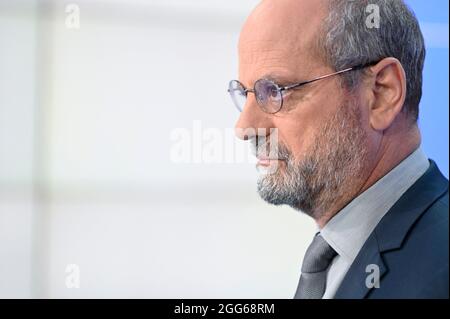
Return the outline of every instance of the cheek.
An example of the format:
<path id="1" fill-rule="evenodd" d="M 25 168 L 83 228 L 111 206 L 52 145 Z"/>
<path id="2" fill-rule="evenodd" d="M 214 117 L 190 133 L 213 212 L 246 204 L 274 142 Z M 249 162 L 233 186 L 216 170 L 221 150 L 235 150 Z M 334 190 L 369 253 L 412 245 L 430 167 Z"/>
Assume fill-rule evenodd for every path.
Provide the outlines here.
<path id="1" fill-rule="evenodd" d="M 293 118 L 281 123 L 277 123 L 278 131 L 278 135 L 279 143 L 286 147 L 289 151 L 296 161 L 302 158 L 314 140 L 314 126 L 309 124 L 303 119 L 299 119 L 295 120 Z"/>
<path id="2" fill-rule="evenodd" d="M 320 86 L 312 87 L 301 101 L 297 102 L 295 106 L 288 112 L 280 114 L 279 117 L 274 120 L 274 124 L 278 127 L 280 143 L 284 144 L 289 149 L 296 160 L 301 160 L 312 148 L 325 125 L 332 117 L 336 116 L 337 112 L 342 112 L 341 107 L 346 107 L 345 99 L 339 86 L 332 82 L 325 83 Z"/>
<path id="3" fill-rule="evenodd" d="M 320 135 L 325 123 L 339 111 L 338 108 L 331 105 L 316 103 L 318 104 L 308 106 L 304 105 L 304 109 L 295 113 L 294 112 L 287 114 L 285 118 L 277 123 L 279 135 L 279 141 L 289 149 L 297 162 L 306 156 L 316 142 L 318 136 Z"/>

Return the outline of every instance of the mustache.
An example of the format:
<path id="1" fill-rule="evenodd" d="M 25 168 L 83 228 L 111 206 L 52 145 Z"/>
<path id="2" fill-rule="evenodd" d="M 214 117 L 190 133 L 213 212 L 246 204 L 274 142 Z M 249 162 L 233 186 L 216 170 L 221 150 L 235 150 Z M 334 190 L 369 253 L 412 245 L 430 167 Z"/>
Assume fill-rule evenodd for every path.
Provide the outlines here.
<path id="1" fill-rule="evenodd" d="M 251 149 L 253 155 L 258 157 L 283 160 L 287 160 L 291 157 L 291 153 L 287 147 L 278 141 L 275 141 L 275 143 L 271 142 L 269 137 L 259 136 L 250 139 Z"/>

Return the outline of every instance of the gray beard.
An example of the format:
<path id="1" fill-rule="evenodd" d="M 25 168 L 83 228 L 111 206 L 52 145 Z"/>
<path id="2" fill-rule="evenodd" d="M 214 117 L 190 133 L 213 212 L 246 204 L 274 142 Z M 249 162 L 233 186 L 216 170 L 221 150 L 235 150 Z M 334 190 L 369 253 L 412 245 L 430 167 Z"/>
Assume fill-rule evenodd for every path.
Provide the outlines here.
<path id="1" fill-rule="evenodd" d="M 363 175 L 368 156 L 367 136 L 361 124 L 361 115 L 358 107 L 351 105 L 345 105 L 322 127 L 316 137 L 313 145 L 300 162 L 296 163 L 292 154 L 285 145 L 278 144 L 279 158 L 285 159 L 285 165 L 280 165 L 275 172 L 260 176 L 257 183 L 259 195 L 268 203 L 276 205 L 288 205 L 305 213 L 316 219 L 323 217 L 331 207 L 349 195 L 353 189 L 358 186 L 358 181 Z"/>

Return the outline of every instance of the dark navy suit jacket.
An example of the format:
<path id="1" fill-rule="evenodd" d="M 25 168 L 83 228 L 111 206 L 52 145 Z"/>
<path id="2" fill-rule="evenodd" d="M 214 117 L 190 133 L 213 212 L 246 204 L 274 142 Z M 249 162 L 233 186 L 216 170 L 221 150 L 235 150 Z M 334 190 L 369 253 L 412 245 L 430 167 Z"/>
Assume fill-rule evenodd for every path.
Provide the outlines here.
<path id="1" fill-rule="evenodd" d="M 430 160 L 430 166 L 424 175 L 409 188 L 383 218 L 367 240 L 346 275 L 335 296 L 336 299 L 348 298 L 449 298 L 449 204 L 448 181 L 441 173 L 434 162 Z M 368 265 L 378 265 L 380 272 L 379 289 L 366 284 L 366 279 L 373 273 L 365 271 Z"/>

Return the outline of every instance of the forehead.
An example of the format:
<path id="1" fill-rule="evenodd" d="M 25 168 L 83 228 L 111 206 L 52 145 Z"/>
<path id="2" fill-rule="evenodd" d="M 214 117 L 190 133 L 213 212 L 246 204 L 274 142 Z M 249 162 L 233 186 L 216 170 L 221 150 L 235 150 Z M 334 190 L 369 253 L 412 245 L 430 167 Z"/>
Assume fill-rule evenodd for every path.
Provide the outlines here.
<path id="1" fill-rule="evenodd" d="M 325 16 L 325 11 L 321 0 L 264 0 L 251 14 L 244 25 L 239 40 L 239 59 L 240 73 L 278 73 L 283 72 L 287 73 L 286 69 L 309 68 L 314 60 L 318 60 L 315 47 L 318 39 L 318 32 Z"/>
<path id="2" fill-rule="evenodd" d="M 261 78 L 266 78 L 274 80 L 280 84 L 287 84 L 305 80 L 307 75 L 320 63 L 315 61 L 309 47 L 305 46 L 301 47 L 290 46 L 286 47 L 277 47 L 277 43 L 263 42 L 253 42 L 244 47 L 241 47 L 239 54 L 239 76 L 241 81 L 245 84 L 251 86 L 257 80 Z"/>

